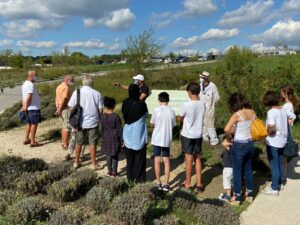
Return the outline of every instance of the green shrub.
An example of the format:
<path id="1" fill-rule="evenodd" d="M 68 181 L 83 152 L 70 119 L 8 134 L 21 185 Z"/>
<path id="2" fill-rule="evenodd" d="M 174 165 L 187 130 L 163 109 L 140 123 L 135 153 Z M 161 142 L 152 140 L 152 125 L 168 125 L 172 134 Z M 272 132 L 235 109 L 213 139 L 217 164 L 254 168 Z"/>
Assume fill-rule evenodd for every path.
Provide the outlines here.
<path id="1" fill-rule="evenodd" d="M 34 159 L 24 160 L 20 157 L 16 157 L 6 156 L 0 160 L 0 189 L 14 189 L 15 187 L 17 178 L 21 176 L 24 172 L 32 172 L 39 171 L 47 169 L 47 165 L 43 160 L 39 159 Z"/>
<path id="2" fill-rule="evenodd" d="M 51 167 L 46 171 L 38 171 L 34 173 L 23 173 L 21 177 L 18 178 L 16 182 L 16 186 L 17 190 L 22 192 L 25 193 L 31 194 L 31 195 L 39 193 L 45 193 L 47 189 L 53 182 L 61 179 L 64 177 L 68 176 L 71 172 L 72 170 L 69 164 L 63 163 L 60 164 L 56 166 L 52 167 Z"/>
<path id="3" fill-rule="evenodd" d="M 49 221 L 48 224 L 51 225 L 79 225 L 83 224 L 84 220 L 86 219 L 84 214 L 85 210 L 84 208 L 80 208 L 72 206 L 66 206 L 64 208 L 54 212 L 51 216 Z"/>
<path id="4" fill-rule="evenodd" d="M 47 185 L 50 180 L 48 171 L 38 171 L 34 173 L 23 173 L 21 177 L 17 179 L 16 183 L 16 187 L 18 191 L 25 193 L 31 194 L 31 195 L 39 193 L 42 193 L 44 189 Z"/>
<path id="5" fill-rule="evenodd" d="M 117 197 L 112 203 L 111 212 L 111 214 L 116 216 L 117 218 L 126 223 L 132 225 L 143 225 L 147 221 L 150 210 L 153 205 L 153 201 L 147 197 L 140 194 L 132 193 L 126 193 L 121 196 Z"/>
<path id="6" fill-rule="evenodd" d="M 160 219 L 155 219 L 154 221 L 154 225 L 176 225 L 180 224 L 178 219 L 173 215 L 166 215 L 159 218 Z"/>
<path id="7" fill-rule="evenodd" d="M 94 187 L 87 193 L 86 198 L 86 204 L 90 207 L 95 210 L 98 214 L 106 212 L 108 210 L 110 202 L 112 198 L 112 195 L 110 191 L 105 189 L 105 188 L 97 186 L 98 187 Z"/>
<path id="8" fill-rule="evenodd" d="M 84 170 L 73 173 L 70 176 L 59 181 L 55 182 L 49 187 L 48 191 L 48 195 L 53 199 L 60 202 L 65 202 L 75 200 L 79 198 L 79 197 L 83 195 L 95 185 L 97 181 L 97 174 L 94 172 L 90 170 Z"/>
<path id="9" fill-rule="evenodd" d="M 115 177 L 117 178 L 107 177 L 106 177 L 100 180 L 98 186 L 100 186 L 106 189 L 114 196 L 116 196 L 124 192 L 128 189 L 128 183 L 126 179 L 124 178 Z"/>
<path id="10" fill-rule="evenodd" d="M 8 207 L 8 206 L 13 204 L 17 197 L 17 195 L 15 191 L 9 190 L 5 190 L 0 192 L 0 215 L 4 215 L 4 214 L 6 211 Z"/>
<path id="11" fill-rule="evenodd" d="M 216 225 L 221 224 L 228 225 L 233 224 L 231 225 L 239 224 L 239 218 L 238 214 L 234 211 L 232 207 L 225 203 L 217 199 L 206 199 L 201 201 L 196 198 L 196 196 L 191 193 L 186 192 L 181 190 L 176 190 L 171 196 L 171 200 L 170 204 L 174 210 L 179 209 L 187 212 L 192 214 L 197 219 L 200 224 L 211 225 Z"/>
<path id="12" fill-rule="evenodd" d="M 60 163 L 56 165 L 55 166 L 49 167 L 48 171 L 51 179 L 53 181 L 59 180 L 67 176 L 73 172 L 74 172 L 74 170 L 70 165 L 69 163 Z"/>
<path id="13" fill-rule="evenodd" d="M 149 182 L 145 183 L 140 183 L 135 185 L 130 191 L 130 192 L 139 194 L 151 199 L 152 200 L 157 200 L 163 193 L 163 192 L 158 190 L 158 188 L 152 183 Z"/>
<path id="14" fill-rule="evenodd" d="M 49 214 L 49 211 L 39 199 L 34 197 L 29 197 L 31 198 L 26 198 L 8 207 L 7 211 L 6 212 L 6 216 L 10 223 L 14 225 L 24 224 L 28 224 L 32 221 L 38 220 L 40 221 L 44 221 L 48 218 Z"/>
<path id="15" fill-rule="evenodd" d="M 83 224 L 86 225 L 126 225 L 126 223 L 122 222 L 114 217 L 113 214 L 108 215 L 106 214 L 102 214 L 102 215 L 94 217 Z"/>
<path id="16" fill-rule="evenodd" d="M 194 208 L 199 201 L 195 195 L 189 192 L 183 190 L 177 189 L 177 190 L 173 192 L 170 198 L 170 206 L 174 209 L 179 208 L 185 210 L 189 210 Z"/>
<path id="17" fill-rule="evenodd" d="M 239 223 L 239 217 L 232 207 L 225 203 L 217 199 L 204 199 L 206 200 L 200 201 L 193 210 L 193 213 L 198 220 L 198 221 L 207 225 L 217 225 L 221 224 L 228 225 L 238 225 Z"/>
<path id="18" fill-rule="evenodd" d="M 33 159 L 24 160 L 22 164 L 22 171 L 27 172 L 31 172 L 47 170 L 48 169 L 48 165 L 47 164 L 44 160 L 37 158 L 31 158 Z"/>

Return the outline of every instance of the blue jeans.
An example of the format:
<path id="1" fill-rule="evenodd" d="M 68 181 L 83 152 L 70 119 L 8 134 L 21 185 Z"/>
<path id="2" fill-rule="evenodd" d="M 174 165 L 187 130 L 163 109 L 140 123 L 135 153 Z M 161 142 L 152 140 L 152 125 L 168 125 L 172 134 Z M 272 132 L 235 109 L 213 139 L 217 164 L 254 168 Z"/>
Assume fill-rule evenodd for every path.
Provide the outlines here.
<path id="1" fill-rule="evenodd" d="M 253 141 L 248 141 L 250 142 L 244 143 L 233 142 L 232 151 L 232 155 L 233 177 L 233 190 L 234 194 L 237 198 L 238 202 L 239 201 L 241 200 L 242 186 L 242 177 L 244 174 L 246 181 L 246 188 L 249 195 L 249 196 L 253 195 L 253 182 L 252 161 L 254 149 L 254 145 Z"/>
<path id="2" fill-rule="evenodd" d="M 284 163 L 283 148 L 279 148 L 267 145 L 266 144 L 267 153 L 271 168 L 272 181 L 271 186 L 273 190 L 280 190 L 280 187 L 284 179 Z"/>

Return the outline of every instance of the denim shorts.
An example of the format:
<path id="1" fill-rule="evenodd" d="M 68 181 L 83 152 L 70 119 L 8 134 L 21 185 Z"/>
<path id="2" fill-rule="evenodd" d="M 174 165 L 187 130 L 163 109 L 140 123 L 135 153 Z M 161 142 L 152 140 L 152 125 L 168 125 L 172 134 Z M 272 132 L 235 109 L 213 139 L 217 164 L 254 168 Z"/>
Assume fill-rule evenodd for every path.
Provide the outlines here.
<path id="1" fill-rule="evenodd" d="M 41 114 L 40 110 L 30 110 L 25 113 L 26 117 L 26 123 L 29 124 L 37 124 L 41 122 Z"/>
<path id="2" fill-rule="evenodd" d="M 161 157 L 159 156 L 166 157 L 170 157 L 170 147 L 162 147 L 153 145 L 153 153 L 154 157 Z"/>

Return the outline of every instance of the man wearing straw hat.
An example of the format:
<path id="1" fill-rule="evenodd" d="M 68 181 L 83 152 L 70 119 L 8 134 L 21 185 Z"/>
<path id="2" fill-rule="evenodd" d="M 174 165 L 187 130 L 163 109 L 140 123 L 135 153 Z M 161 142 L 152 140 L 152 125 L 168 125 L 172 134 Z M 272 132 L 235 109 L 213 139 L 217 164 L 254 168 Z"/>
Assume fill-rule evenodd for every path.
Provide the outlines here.
<path id="1" fill-rule="evenodd" d="M 216 131 L 214 125 L 215 117 L 214 119 L 215 106 L 219 100 L 220 98 L 218 91 L 218 90 L 215 84 L 209 80 L 210 76 L 209 72 L 205 71 L 203 71 L 200 75 L 199 73 L 200 81 L 200 93 L 199 95 L 201 100 L 205 102 L 206 109 L 204 123 L 203 136 L 203 140 L 210 141 L 211 146 L 212 145 L 217 145 L 219 142 Z"/>

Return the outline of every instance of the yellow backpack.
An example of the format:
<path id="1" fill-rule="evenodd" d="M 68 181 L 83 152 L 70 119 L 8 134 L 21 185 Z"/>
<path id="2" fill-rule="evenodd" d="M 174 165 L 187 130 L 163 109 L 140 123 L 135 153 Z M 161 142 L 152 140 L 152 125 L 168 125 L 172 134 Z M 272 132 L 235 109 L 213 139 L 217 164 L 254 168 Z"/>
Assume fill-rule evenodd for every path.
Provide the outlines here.
<path id="1" fill-rule="evenodd" d="M 255 117 L 252 121 L 251 124 L 251 128 L 252 140 L 255 141 L 260 141 L 266 138 L 267 136 L 267 130 L 264 121 Z"/>

